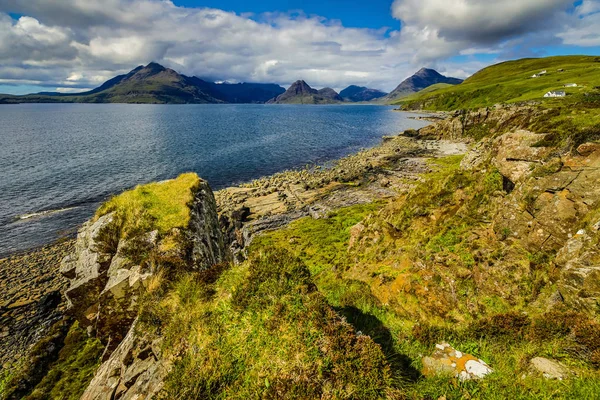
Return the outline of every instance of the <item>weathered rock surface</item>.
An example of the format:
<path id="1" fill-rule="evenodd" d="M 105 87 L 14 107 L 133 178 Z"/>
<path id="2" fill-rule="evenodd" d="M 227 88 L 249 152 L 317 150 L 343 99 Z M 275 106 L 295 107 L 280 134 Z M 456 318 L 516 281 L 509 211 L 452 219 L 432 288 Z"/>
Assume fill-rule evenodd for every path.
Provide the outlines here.
<path id="1" fill-rule="evenodd" d="M 481 379 L 494 371 L 483 361 L 469 354 L 466 354 L 454 349 L 446 342 L 441 344 L 436 344 L 436 350 L 431 356 L 422 358 L 423 368 L 423 375 L 427 377 L 442 375 L 457 377 L 462 381 Z"/>
<path id="2" fill-rule="evenodd" d="M 558 362 L 541 357 L 534 357 L 530 362 L 530 371 L 534 374 L 539 374 L 548 379 L 552 379 L 561 380 L 569 378 L 572 374 L 567 368 Z"/>
<path id="3" fill-rule="evenodd" d="M 151 339 L 148 335 L 136 334 L 135 321 L 128 333 L 112 354 L 110 358 L 99 367 L 93 379 L 82 396 L 81 400 L 99 400 L 108 399 L 112 400 L 149 399 L 153 398 L 163 387 L 163 381 L 169 371 L 170 363 L 161 358 L 160 339 L 156 338 Z"/>
<path id="4" fill-rule="evenodd" d="M 455 140 L 463 138 L 475 129 L 487 131 L 486 134 L 492 134 L 498 132 L 503 132 L 509 130 L 514 131 L 527 128 L 532 122 L 549 111 L 526 106 L 504 105 L 495 105 L 497 106 L 468 111 L 463 110 L 452 113 L 446 118 L 419 130 L 420 136 L 424 137 L 441 138 Z"/>

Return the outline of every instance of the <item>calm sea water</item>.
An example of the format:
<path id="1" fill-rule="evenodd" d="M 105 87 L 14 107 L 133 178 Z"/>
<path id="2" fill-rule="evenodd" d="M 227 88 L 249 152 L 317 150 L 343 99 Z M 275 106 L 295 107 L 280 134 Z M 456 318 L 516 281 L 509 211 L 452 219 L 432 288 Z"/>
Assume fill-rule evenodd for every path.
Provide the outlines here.
<path id="1" fill-rule="evenodd" d="M 392 111 L 390 107 L 372 106 L 307 106 L 215 105 L 24 104 L 0 106 L 0 255 L 28 249 L 54 241 L 61 236 L 74 233 L 79 225 L 92 215 L 99 204 L 109 196 L 141 183 L 172 178 L 185 171 L 195 171 L 216 189 L 310 163 L 321 163 L 378 143 L 383 135 L 423 126 L 423 122 L 409 119 L 407 114 Z"/>

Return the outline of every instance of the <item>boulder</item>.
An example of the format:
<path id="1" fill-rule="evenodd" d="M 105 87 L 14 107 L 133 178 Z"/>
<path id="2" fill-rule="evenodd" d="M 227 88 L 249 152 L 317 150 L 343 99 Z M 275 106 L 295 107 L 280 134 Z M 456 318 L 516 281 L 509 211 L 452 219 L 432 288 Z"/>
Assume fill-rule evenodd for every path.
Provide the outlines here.
<path id="1" fill-rule="evenodd" d="M 493 164 L 497 167 L 501 174 L 513 182 L 518 182 L 530 175 L 536 165 L 542 163 L 550 154 L 553 149 L 546 147 L 534 147 L 533 145 L 543 139 L 544 135 L 534 133 L 524 130 L 513 131 L 502 135 L 495 140 L 493 145 L 495 156 L 492 160 Z"/>
<path id="2" fill-rule="evenodd" d="M 543 378 L 561 380 L 566 379 L 573 374 L 564 366 L 558 362 L 541 357 L 534 357 L 530 362 L 529 366 L 531 373 L 545 377 Z"/>
<path id="3" fill-rule="evenodd" d="M 484 361 L 469 354 L 465 354 L 453 348 L 447 343 L 436 344 L 436 350 L 431 356 L 422 358 L 423 368 L 422 374 L 427 377 L 442 375 L 457 377 L 462 381 L 481 379 L 494 371 L 484 362 Z"/>

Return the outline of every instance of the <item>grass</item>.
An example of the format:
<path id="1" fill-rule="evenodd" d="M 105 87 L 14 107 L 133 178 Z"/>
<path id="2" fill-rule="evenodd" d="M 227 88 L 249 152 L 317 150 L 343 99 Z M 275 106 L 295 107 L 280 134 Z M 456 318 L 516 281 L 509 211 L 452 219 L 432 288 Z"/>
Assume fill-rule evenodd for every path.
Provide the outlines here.
<path id="1" fill-rule="evenodd" d="M 97 339 L 87 337 L 85 330 L 79 327 L 77 322 L 71 326 L 60 352 L 58 360 L 52 365 L 44 378 L 24 400 L 39 400 L 52 399 L 75 400 L 79 399 L 87 387 L 100 363 L 103 347 Z"/>
<path id="2" fill-rule="evenodd" d="M 178 359 L 165 384 L 165 395 L 170 398 L 194 399 L 199 398 L 225 399 L 268 398 L 303 399 L 310 398 L 349 398 L 372 399 L 383 398 L 392 385 L 390 368 L 379 347 L 368 336 L 357 336 L 351 326 L 340 318 L 316 289 L 306 265 L 283 250 L 269 249 L 256 254 L 242 265 L 222 270 L 220 275 L 187 274 L 176 281 L 160 296 L 161 301 L 148 301 L 141 320 L 145 330 L 158 329 L 165 336 L 164 351 L 169 354 L 178 355 Z"/>
<path id="3" fill-rule="evenodd" d="M 96 213 L 96 219 L 111 212 L 115 212 L 123 225 L 122 233 L 125 237 L 141 230 L 148 232 L 156 228 L 161 234 L 165 234 L 175 228 L 184 228 L 188 225 L 190 216 L 189 211 L 189 205 L 193 199 L 193 191 L 200 182 L 200 178 L 194 173 L 185 173 L 175 179 L 162 182 L 151 183 L 142 185 L 113 197 L 101 206 Z"/>
<path id="4" fill-rule="evenodd" d="M 559 104 L 570 98 L 577 98 L 586 93 L 595 92 L 595 87 L 600 86 L 600 63 L 597 56 L 558 56 L 538 59 L 524 59 L 497 64 L 483 69 L 466 80 L 462 84 L 431 91 L 423 91 L 408 99 L 404 99 L 397 103 L 409 108 L 420 108 L 428 110 L 443 110 L 468 109 L 492 106 L 499 103 L 517 103 L 535 100 L 550 106 Z M 547 99 L 542 96 L 549 91 L 558 89 L 566 91 L 568 99 Z M 534 74 L 543 70 L 548 70 L 547 74 L 538 78 L 530 78 Z M 574 88 L 564 88 L 564 84 L 575 83 L 580 86 Z"/>
<path id="5" fill-rule="evenodd" d="M 256 238 L 250 250 L 252 255 L 276 247 L 283 247 L 308 266 L 315 284 L 331 305 L 357 329 L 380 345 L 392 369 L 392 388 L 408 398 L 518 398 L 594 398 L 600 387 L 595 359 L 600 340 L 593 338 L 583 352 L 582 345 L 597 322 L 581 315 L 583 325 L 579 340 L 571 322 L 562 332 L 549 334 L 564 314 L 544 315 L 534 301 L 548 283 L 552 268 L 550 254 L 530 254 L 516 246 L 506 246 L 490 232 L 490 220 L 495 211 L 495 196 L 502 191 L 503 179 L 489 164 L 474 172 L 459 170 L 461 156 L 432 160 L 432 169 L 409 195 L 384 204 L 354 206 L 332 212 L 326 219 L 305 218 L 292 223 L 289 227 Z M 447 340 L 458 349 L 486 360 L 496 372 L 481 382 L 461 383 L 451 379 L 426 379 L 420 376 L 421 356 L 433 352 L 433 343 Z M 561 382 L 528 375 L 528 361 L 537 355 L 560 360 L 578 373 L 577 378 Z M 359 221 L 363 226 L 361 235 L 352 229 Z M 349 248 L 352 232 L 355 245 Z"/>
<path id="6" fill-rule="evenodd" d="M 0 399 L 13 399 L 36 400 L 57 399 L 74 400 L 80 398 L 100 363 L 103 348 L 98 339 L 88 338 L 85 330 L 79 327 L 77 322 L 69 326 L 64 320 L 55 324 L 49 335 L 36 344 L 31 350 L 29 357 L 11 369 L 3 369 L 0 378 Z M 57 348 L 61 349 L 54 355 Z"/>

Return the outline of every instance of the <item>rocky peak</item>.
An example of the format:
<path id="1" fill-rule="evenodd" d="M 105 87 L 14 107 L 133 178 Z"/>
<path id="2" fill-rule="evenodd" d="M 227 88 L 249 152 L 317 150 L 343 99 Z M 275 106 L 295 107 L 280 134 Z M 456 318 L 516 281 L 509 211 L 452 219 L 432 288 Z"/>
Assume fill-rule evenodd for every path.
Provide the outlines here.
<path id="1" fill-rule="evenodd" d="M 309 95 L 317 93 L 317 90 L 316 90 L 312 88 L 303 80 L 298 80 L 290 86 L 286 93 L 292 93 L 296 95 Z"/>
<path id="2" fill-rule="evenodd" d="M 343 101 L 343 99 L 334 89 L 327 87 L 317 91 L 318 94 L 323 97 L 326 98 L 336 101 Z"/>

